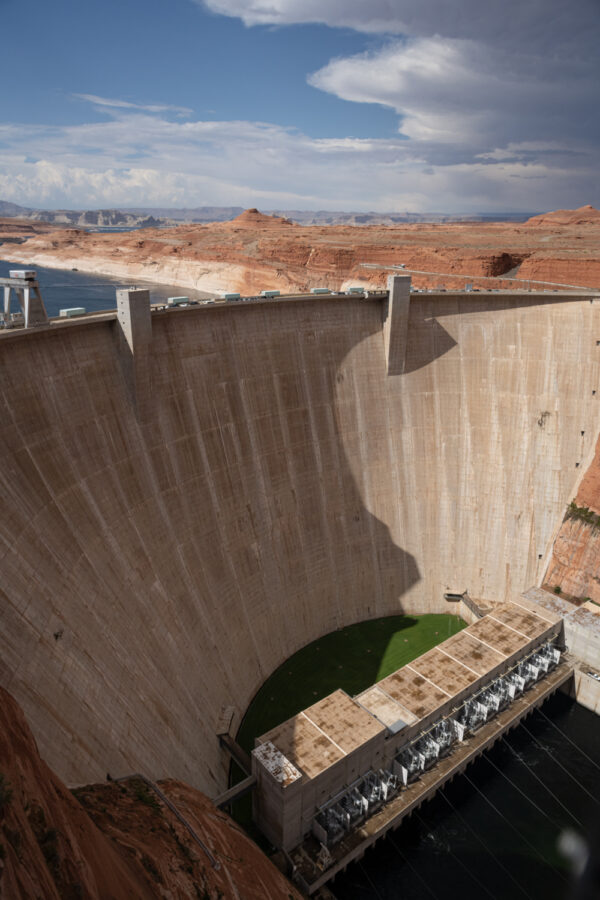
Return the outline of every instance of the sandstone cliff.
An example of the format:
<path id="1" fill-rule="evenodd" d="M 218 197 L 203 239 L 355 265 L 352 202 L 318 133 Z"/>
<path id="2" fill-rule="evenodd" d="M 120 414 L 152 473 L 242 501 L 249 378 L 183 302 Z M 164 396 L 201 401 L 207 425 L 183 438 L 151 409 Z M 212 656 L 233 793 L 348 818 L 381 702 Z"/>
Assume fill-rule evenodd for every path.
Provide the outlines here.
<path id="1" fill-rule="evenodd" d="M 600 602 L 600 529 L 595 521 L 587 522 L 577 515 L 566 517 L 559 530 L 553 545 L 552 555 L 544 581 L 549 588 L 557 588 L 570 599 L 577 601 L 587 597 Z M 597 443 L 594 458 L 584 475 L 574 499 L 577 507 L 582 510 L 588 509 L 596 514 L 600 514 L 600 438 Z"/>
<path id="2" fill-rule="evenodd" d="M 160 786 L 200 836 L 220 865 L 216 870 L 202 849 L 173 815 L 141 782 L 94 785 L 77 791 L 77 800 L 40 757 L 20 706 L 0 687 L 0 899 L 34 898 L 72 900 L 79 898 L 189 898 L 243 898 L 247 900 L 294 900 L 298 894 L 267 858 L 227 815 L 218 811 L 203 794 L 177 781 L 166 781 Z"/>
<path id="3" fill-rule="evenodd" d="M 550 226 L 555 225 L 597 225 L 600 221 L 600 211 L 589 204 L 574 210 L 558 210 L 532 217 L 525 224 L 530 225 Z"/>
<path id="4" fill-rule="evenodd" d="M 0 217 L 0 245 L 4 242 L 16 242 L 20 243 L 29 238 L 37 235 L 61 231 L 60 227 L 47 224 L 43 222 L 34 222 L 23 219 L 8 217 L 4 218 Z M 1 257 L 4 251 L 0 251 Z"/>

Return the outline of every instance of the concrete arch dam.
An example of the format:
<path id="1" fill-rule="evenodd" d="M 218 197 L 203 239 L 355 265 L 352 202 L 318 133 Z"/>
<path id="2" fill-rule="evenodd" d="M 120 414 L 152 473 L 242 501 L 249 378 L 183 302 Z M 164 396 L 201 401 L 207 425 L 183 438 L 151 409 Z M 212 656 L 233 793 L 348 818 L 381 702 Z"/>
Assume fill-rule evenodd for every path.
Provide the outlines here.
<path id="1" fill-rule="evenodd" d="M 22 703 L 46 761 L 71 785 L 140 770 L 153 778 L 176 776 L 214 795 L 226 787 L 226 762 L 215 733 L 223 706 L 235 707 L 235 726 L 258 687 L 277 665 L 314 638 L 347 624 L 389 614 L 445 611 L 444 590 L 469 590 L 471 596 L 501 602 L 539 580 L 555 531 L 595 442 L 600 398 L 600 304 L 580 295 L 412 294 L 403 326 L 401 375 L 386 364 L 385 298 L 336 297 L 218 305 L 152 313 L 148 353 L 134 402 L 116 314 L 0 335 L 2 538 L 0 629 L 0 682 Z"/>

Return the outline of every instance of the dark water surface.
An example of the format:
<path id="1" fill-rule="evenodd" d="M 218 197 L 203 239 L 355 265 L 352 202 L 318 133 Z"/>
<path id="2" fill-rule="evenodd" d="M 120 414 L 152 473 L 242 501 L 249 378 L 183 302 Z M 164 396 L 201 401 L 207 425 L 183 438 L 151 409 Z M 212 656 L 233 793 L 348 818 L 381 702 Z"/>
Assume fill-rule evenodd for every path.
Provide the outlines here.
<path id="1" fill-rule="evenodd" d="M 8 277 L 9 269 L 33 268 L 36 272 L 42 295 L 49 317 L 58 316 L 61 308 L 84 306 L 87 312 L 116 309 L 116 288 L 128 286 L 133 282 L 103 275 L 87 274 L 70 270 L 52 269 L 39 266 L 0 260 L 0 277 Z M 176 286 L 161 285 L 139 280 L 135 282 L 139 288 L 149 288 L 151 302 L 164 303 L 169 296 L 187 296 L 191 299 L 203 299 L 214 295 Z M 11 299 L 11 312 L 17 312 L 20 308 L 14 292 Z"/>
<path id="2" fill-rule="evenodd" d="M 410 819 L 329 885 L 338 900 L 407 900 L 491 898 L 495 900 L 555 900 L 571 897 L 571 866 L 558 847 L 559 837 L 570 829 L 582 835 L 597 834 L 600 821 L 598 790 L 600 775 L 600 723 L 599 718 L 559 693 L 528 719 L 478 761 L 415 814 Z"/>

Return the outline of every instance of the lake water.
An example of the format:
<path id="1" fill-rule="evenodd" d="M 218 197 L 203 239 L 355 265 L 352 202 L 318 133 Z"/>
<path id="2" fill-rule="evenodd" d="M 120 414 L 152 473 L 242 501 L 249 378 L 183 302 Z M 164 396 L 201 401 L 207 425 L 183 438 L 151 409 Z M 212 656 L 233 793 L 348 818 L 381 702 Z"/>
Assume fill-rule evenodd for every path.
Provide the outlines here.
<path id="1" fill-rule="evenodd" d="M 492 898 L 496 900 L 566 900 L 571 897 L 571 867 L 557 846 L 561 835 L 570 830 L 576 833 L 597 835 L 600 818 L 598 795 L 600 756 L 600 725 L 599 718 L 559 693 L 530 718 L 472 766 L 396 831 L 382 841 L 330 885 L 337 900 L 461 900 Z M 600 897 L 600 893 L 578 894 L 578 900 Z"/>
<path id="2" fill-rule="evenodd" d="M 58 316 L 60 308 L 83 306 L 89 312 L 116 309 L 116 288 L 127 286 L 132 282 L 122 279 L 112 278 L 108 276 L 82 273 L 69 270 L 51 269 L 34 265 L 29 267 L 35 269 L 43 299 L 49 316 Z M 136 285 L 141 288 L 148 288 L 150 292 L 151 302 L 162 303 L 170 296 L 186 295 L 191 299 L 203 299 L 214 295 L 176 286 L 162 285 L 137 280 Z M 0 277 L 8 277 L 10 269 L 26 268 L 25 264 L 0 260 Z M 10 306 L 13 312 L 19 311 L 18 301 L 13 293 Z"/>

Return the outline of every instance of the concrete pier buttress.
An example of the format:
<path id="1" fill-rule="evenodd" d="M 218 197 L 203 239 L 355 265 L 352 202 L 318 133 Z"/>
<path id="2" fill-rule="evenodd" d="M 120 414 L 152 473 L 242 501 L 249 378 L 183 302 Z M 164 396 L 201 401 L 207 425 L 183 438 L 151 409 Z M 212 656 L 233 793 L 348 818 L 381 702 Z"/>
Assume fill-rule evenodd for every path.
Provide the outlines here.
<path id="1" fill-rule="evenodd" d="M 388 375 L 400 375 L 404 371 L 409 315 L 411 278 L 407 275 L 393 275 L 388 278 L 388 286 L 389 300 L 384 305 L 384 324 L 383 329 L 386 365 Z"/>
<path id="2" fill-rule="evenodd" d="M 575 294 L 413 294 L 410 304 L 403 377 L 388 377 L 382 346 L 382 301 L 348 297 L 265 304 L 214 304 L 152 315 L 149 418 L 136 413 L 119 345 L 121 327 L 112 316 L 0 335 L 0 491 L 3 499 L 0 523 L 0 681 L 24 707 L 45 760 L 71 785 L 142 770 L 151 778 L 178 777 L 216 796 L 227 787 L 227 757 L 215 736 L 223 707 L 235 706 L 232 734 L 256 689 L 286 658 L 313 639 L 352 622 L 395 613 L 448 612 L 444 591 L 469 591 L 471 598 L 509 600 L 541 578 L 544 555 L 571 497 L 581 463 L 595 445 L 600 415 L 600 303 Z"/>

